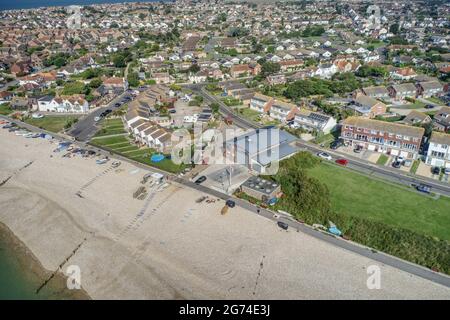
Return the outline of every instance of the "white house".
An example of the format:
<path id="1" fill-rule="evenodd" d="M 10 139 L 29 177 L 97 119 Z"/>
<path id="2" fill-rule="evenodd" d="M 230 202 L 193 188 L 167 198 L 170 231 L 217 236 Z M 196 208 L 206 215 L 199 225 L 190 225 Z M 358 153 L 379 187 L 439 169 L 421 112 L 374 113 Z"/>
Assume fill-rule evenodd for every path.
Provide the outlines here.
<path id="1" fill-rule="evenodd" d="M 300 127 L 309 131 L 316 131 L 323 134 L 327 134 L 331 132 L 336 126 L 336 119 L 330 116 L 321 113 L 315 112 L 309 110 L 301 109 L 296 114 L 294 118 L 294 122 L 295 126 Z"/>
<path id="2" fill-rule="evenodd" d="M 433 166 L 441 167 L 450 168 L 450 134 L 448 134 L 437 132 L 433 132 L 431 137 L 429 141 L 429 145 L 427 154 L 426 163 Z"/>
<path id="3" fill-rule="evenodd" d="M 87 101 L 83 98 L 79 96 L 62 97 L 58 97 L 54 98 L 50 96 L 45 96 L 37 100 L 38 110 L 42 112 L 49 112 L 72 113 L 86 113 L 89 109 L 89 105 Z"/>

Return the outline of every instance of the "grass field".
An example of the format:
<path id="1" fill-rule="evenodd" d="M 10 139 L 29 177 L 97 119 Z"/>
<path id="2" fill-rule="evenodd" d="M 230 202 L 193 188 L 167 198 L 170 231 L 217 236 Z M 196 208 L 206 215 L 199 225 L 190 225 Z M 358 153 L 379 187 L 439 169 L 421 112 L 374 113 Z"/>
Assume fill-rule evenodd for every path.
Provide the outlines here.
<path id="1" fill-rule="evenodd" d="M 65 127 L 67 123 L 72 122 L 78 119 L 78 116 L 74 116 L 70 115 L 72 116 L 45 116 L 44 118 L 38 119 L 28 118 L 23 121 L 27 123 L 38 127 L 45 130 L 57 133 L 61 131 Z"/>
<path id="2" fill-rule="evenodd" d="M 106 119 L 101 122 L 101 129 L 96 133 L 94 137 L 99 137 L 113 135 L 118 134 L 122 134 L 126 133 L 126 131 L 123 124 L 122 119 L 118 118 L 113 118 L 115 119 Z"/>
<path id="3" fill-rule="evenodd" d="M 12 111 L 12 109 L 10 107 L 8 103 L 5 103 L 0 105 L 0 115 L 7 115 L 11 113 Z"/>
<path id="4" fill-rule="evenodd" d="M 347 169 L 338 167 L 331 164 L 322 163 L 316 167 L 308 170 L 309 175 L 318 179 L 329 187 L 332 208 L 338 212 L 360 217 L 411 230 L 421 234 L 433 236 L 445 240 L 450 240 L 450 199 L 442 196 L 437 200 L 431 197 L 417 193 L 412 189 L 408 189 L 373 179 Z"/>
<path id="5" fill-rule="evenodd" d="M 238 113 L 243 116 L 243 117 L 252 121 L 256 122 L 258 121 L 260 117 L 260 113 L 258 111 L 250 109 L 251 108 L 242 108 L 240 109 L 239 109 Z"/>
<path id="6" fill-rule="evenodd" d="M 151 155 L 157 152 L 156 150 L 149 148 L 139 148 L 135 145 L 125 136 L 121 135 L 122 136 L 106 137 L 98 137 L 91 139 L 90 143 L 95 145 L 109 149 L 128 158 L 169 172 L 176 173 L 180 172 L 186 167 L 183 165 L 178 165 L 174 163 L 169 159 L 165 159 L 160 162 L 155 163 L 150 160 Z"/>

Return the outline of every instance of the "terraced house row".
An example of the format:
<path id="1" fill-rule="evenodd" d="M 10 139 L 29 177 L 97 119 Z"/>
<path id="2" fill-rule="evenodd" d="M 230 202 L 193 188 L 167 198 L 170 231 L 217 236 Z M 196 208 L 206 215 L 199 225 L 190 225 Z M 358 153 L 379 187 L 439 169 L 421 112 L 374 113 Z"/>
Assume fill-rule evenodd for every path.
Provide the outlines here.
<path id="1" fill-rule="evenodd" d="M 163 85 L 155 85 L 150 87 L 147 91 L 143 92 L 130 104 L 125 118 L 128 131 L 132 134 L 138 144 L 147 146 L 156 149 L 161 152 L 170 152 L 172 146 L 171 135 L 171 130 L 167 128 L 171 123 L 170 118 L 165 116 L 160 116 L 156 108 L 158 104 L 169 103 L 176 99 L 171 96 L 170 89 Z"/>
<path id="2" fill-rule="evenodd" d="M 343 121 L 341 132 L 341 137 L 344 141 L 346 145 L 355 146 L 359 146 L 365 149 L 378 152 L 411 159 L 415 159 L 418 157 L 420 148 L 425 130 L 424 128 L 410 126 L 402 124 L 398 124 L 358 117 L 349 117 Z"/>

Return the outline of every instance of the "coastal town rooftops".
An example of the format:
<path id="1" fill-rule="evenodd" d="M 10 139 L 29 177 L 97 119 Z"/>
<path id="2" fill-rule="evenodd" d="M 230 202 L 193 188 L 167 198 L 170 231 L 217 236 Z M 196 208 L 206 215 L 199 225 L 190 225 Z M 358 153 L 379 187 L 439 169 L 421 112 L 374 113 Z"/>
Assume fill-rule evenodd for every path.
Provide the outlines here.
<path id="1" fill-rule="evenodd" d="M 368 119 L 360 117 L 349 117 L 342 122 L 345 129 L 348 126 L 365 129 L 379 131 L 388 133 L 405 135 L 411 137 L 421 138 L 425 132 L 424 128 L 410 126 L 402 124 L 392 123 L 376 120 Z"/>

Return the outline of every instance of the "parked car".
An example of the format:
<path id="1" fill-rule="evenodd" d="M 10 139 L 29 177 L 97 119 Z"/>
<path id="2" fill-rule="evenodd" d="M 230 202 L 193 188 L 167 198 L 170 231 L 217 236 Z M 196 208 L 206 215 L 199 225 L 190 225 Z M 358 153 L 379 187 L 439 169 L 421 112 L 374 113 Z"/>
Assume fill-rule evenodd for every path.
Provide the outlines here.
<path id="1" fill-rule="evenodd" d="M 432 170 L 432 174 L 437 175 L 439 175 L 441 170 L 440 168 L 435 166 L 436 167 L 432 167 L 431 172 Z"/>
<path id="2" fill-rule="evenodd" d="M 347 166 L 348 162 L 348 160 L 344 159 L 337 159 L 335 162 L 340 165 L 345 166 Z"/>
<path id="3" fill-rule="evenodd" d="M 450 175 L 450 168 L 445 168 L 444 170 L 444 174 L 449 175 Z"/>
<path id="4" fill-rule="evenodd" d="M 279 222 L 278 220 L 277 225 L 284 230 L 288 230 L 288 224 L 284 222 L 280 221 Z"/>
<path id="5" fill-rule="evenodd" d="M 195 182 L 195 184 L 200 184 L 207 180 L 206 176 L 200 176 Z"/>
<path id="6" fill-rule="evenodd" d="M 95 122 L 97 122 L 101 120 L 101 117 L 100 116 L 96 116 L 94 119 Z"/>
<path id="7" fill-rule="evenodd" d="M 396 160 L 394 161 L 393 161 L 392 165 L 393 167 L 398 169 L 399 168 L 401 167 L 401 162 Z"/>
<path id="8" fill-rule="evenodd" d="M 329 153 L 324 152 L 320 152 L 316 154 L 318 155 L 317 156 L 323 159 L 325 159 L 331 161 L 332 159 L 331 155 L 327 154 Z"/>
<path id="9" fill-rule="evenodd" d="M 355 147 L 353 151 L 356 153 L 360 153 L 363 149 L 363 147 L 359 145 Z"/>
<path id="10" fill-rule="evenodd" d="M 44 117 L 44 115 L 39 113 L 33 113 L 32 116 L 33 119 L 40 119 Z"/>
<path id="11" fill-rule="evenodd" d="M 422 184 L 421 184 L 417 186 L 416 187 L 416 188 L 419 192 L 428 193 L 428 194 L 431 193 L 431 186 L 426 185 Z"/>
<path id="12" fill-rule="evenodd" d="M 343 144 L 343 142 L 339 140 L 337 140 L 333 141 L 330 145 L 330 148 L 334 150 L 335 150 L 342 146 Z"/>
<path id="13" fill-rule="evenodd" d="M 235 207 L 235 203 L 234 201 L 229 199 L 229 200 L 226 201 L 226 205 L 231 208 Z"/>
<path id="14" fill-rule="evenodd" d="M 426 104 L 424 108 L 427 109 L 433 109 L 434 107 L 434 105 L 427 104 L 427 106 Z"/>

